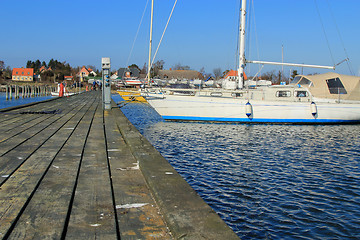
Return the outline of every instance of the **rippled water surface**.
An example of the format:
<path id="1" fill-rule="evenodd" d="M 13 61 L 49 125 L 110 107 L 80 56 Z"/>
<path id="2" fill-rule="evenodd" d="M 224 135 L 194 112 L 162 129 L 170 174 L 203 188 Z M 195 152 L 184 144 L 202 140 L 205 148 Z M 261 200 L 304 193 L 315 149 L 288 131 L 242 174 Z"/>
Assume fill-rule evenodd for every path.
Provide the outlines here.
<path id="1" fill-rule="evenodd" d="M 20 97 L 19 99 L 6 100 L 6 93 L 2 92 L 0 92 L 0 109 L 2 108 L 6 108 L 16 106 L 30 103 L 35 102 L 42 101 L 51 98 L 51 96 L 47 96 L 28 98 L 24 98 Z M 20 95 L 21 97 L 21 94 Z"/>
<path id="2" fill-rule="evenodd" d="M 360 239 L 360 141 L 359 137 L 360 125 L 331 126 L 263 125 L 247 125 L 163 122 L 158 114 L 147 104 L 129 104 L 122 108 L 123 112 L 200 195 L 228 224 L 242 239 Z"/>

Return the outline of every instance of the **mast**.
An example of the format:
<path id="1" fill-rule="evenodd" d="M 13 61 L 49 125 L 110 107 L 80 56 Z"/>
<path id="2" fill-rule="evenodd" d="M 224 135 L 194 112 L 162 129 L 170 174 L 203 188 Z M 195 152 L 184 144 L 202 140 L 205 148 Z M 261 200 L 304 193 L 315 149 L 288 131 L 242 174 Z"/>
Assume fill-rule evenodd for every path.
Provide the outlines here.
<path id="1" fill-rule="evenodd" d="M 242 0 L 241 3 L 241 12 L 240 27 L 239 45 L 240 43 L 239 50 L 239 60 L 238 79 L 239 79 L 238 86 L 239 89 L 242 89 L 244 85 L 244 78 L 245 58 L 245 30 L 246 10 L 246 0 Z"/>
<path id="2" fill-rule="evenodd" d="M 150 78 L 151 64 L 151 60 L 152 44 L 152 40 L 153 24 L 153 18 L 154 4 L 154 0 L 152 0 L 151 10 L 151 14 L 150 29 L 150 34 L 149 47 L 149 51 L 148 66 L 148 70 L 146 80 L 147 78 L 148 83 L 150 82 Z"/>

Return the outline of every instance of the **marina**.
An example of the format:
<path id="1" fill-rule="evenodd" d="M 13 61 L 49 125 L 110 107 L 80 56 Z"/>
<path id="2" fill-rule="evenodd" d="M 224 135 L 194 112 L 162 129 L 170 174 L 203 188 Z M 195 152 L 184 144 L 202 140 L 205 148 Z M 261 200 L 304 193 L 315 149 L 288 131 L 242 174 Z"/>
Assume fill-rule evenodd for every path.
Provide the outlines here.
<path id="1" fill-rule="evenodd" d="M 357 27 L 360 1 L 315 0 L 310 2 L 241 0 L 217 1 L 169 1 L 141 0 L 135 4 L 131 1 L 108 1 L 95 6 L 100 17 L 90 17 L 83 3 L 75 1 L 65 5 L 55 1 L 47 4 L 5 1 L 2 5 L 2 20 L 13 19 L 3 29 L 10 37 L 2 39 L 2 57 L 0 61 L 0 239 L 177 239 L 181 240 L 284 239 L 360 239 L 360 59 L 358 53 L 360 32 Z M 16 26 L 25 21 L 42 23 L 40 36 L 25 24 L 20 33 Z M 20 10 L 14 18 L 13 8 Z"/>
<path id="2" fill-rule="evenodd" d="M 114 102 L 109 110 L 102 110 L 101 91 L 92 91 L 68 97 L 54 98 L 41 102 L 1 109 L 0 174 L 0 238 L 7 239 L 40 238 L 65 239 L 88 239 L 92 238 L 109 239 L 177 239 L 186 237 L 188 239 L 238 239 L 238 237 L 151 145 L 124 116 Z"/>

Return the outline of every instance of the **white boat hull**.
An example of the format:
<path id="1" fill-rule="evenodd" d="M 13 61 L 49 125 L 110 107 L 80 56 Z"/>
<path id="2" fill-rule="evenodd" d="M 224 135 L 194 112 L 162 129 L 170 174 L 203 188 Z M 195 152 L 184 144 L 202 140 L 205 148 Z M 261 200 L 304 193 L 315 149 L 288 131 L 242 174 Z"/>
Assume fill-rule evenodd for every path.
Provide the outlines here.
<path id="1" fill-rule="evenodd" d="M 59 92 L 51 92 L 51 96 L 57 96 L 58 97 L 59 96 Z M 70 96 L 76 94 L 74 93 L 70 93 L 66 92 L 65 91 L 64 96 Z"/>
<path id="2" fill-rule="evenodd" d="M 316 103 L 316 112 L 314 113 L 310 102 L 263 101 L 257 100 L 250 101 L 251 107 L 251 115 L 247 114 L 249 110 L 246 106 L 247 100 L 232 98 L 206 97 L 172 95 L 166 95 L 163 99 L 149 96 L 147 100 L 154 109 L 161 115 L 164 120 L 183 121 L 202 121 L 225 122 L 254 123 L 279 123 L 302 124 L 326 124 L 349 123 L 360 123 L 360 103 Z"/>

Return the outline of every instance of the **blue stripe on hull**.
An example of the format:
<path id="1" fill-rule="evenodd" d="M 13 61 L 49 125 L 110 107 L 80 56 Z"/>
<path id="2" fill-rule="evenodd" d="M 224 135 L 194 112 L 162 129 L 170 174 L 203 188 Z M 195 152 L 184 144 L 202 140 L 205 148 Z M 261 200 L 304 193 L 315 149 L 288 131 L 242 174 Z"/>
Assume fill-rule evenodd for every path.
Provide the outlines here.
<path id="1" fill-rule="evenodd" d="M 245 123 L 280 123 L 287 124 L 285 123 L 294 124 L 349 124 L 360 123 L 360 120 L 352 120 L 330 119 L 261 119 L 239 118 L 221 118 L 203 117 L 181 116 L 162 116 L 163 119 L 169 121 L 199 121 L 218 122 L 222 122 Z"/>

